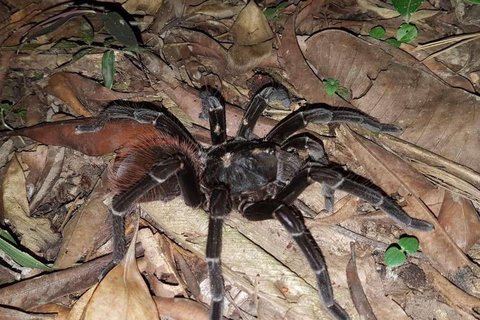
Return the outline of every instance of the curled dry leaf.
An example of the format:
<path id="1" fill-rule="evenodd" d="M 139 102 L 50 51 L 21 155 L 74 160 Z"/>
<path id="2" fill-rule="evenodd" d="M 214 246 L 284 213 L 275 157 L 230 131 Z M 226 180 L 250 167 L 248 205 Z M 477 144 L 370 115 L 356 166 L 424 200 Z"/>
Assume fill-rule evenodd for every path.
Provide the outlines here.
<path id="1" fill-rule="evenodd" d="M 56 73 L 49 78 L 48 86 L 44 90 L 48 93 L 53 95 L 64 101 L 67 105 L 71 107 L 74 112 L 85 117 L 92 117 L 90 116 L 98 114 L 103 110 L 101 107 L 115 100 L 130 100 L 136 97 L 140 97 L 145 95 L 145 92 L 127 93 L 116 92 L 106 88 L 98 83 L 89 79 L 85 78 L 80 75 L 71 73 Z M 88 109 L 81 102 L 89 102 Z"/>
<path id="2" fill-rule="evenodd" d="M 108 208 L 103 202 L 104 197 L 108 189 L 108 183 L 107 170 L 105 170 L 101 179 L 98 180 L 94 189 L 83 204 L 78 210 L 76 214 L 70 219 L 62 233 L 63 235 L 61 246 L 56 260 L 54 265 L 59 268 L 66 268 L 71 266 L 90 251 L 93 250 L 99 236 L 109 228 L 110 224 L 108 223 L 109 219 Z"/>
<path id="3" fill-rule="evenodd" d="M 350 248 L 351 246 L 351 257 L 347 265 L 346 275 L 350 293 L 355 306 L 361 318 L 367 320 L 375 320 L 377 319 L 371 307 L 363 289 L 362 284 L 358 275 L 357 271 L 356 260 L 355 243 L 352 242 Z"/>
<path id="4" fill-rule="evenodd" d="M 157 308 L 161 316 L 169 317 L 178 320 L 209 320 L 209 314 L 207 309 L 199 303 L 192 300 L 180 298 L 172 298 L 154 297 L 154 300 L 157 306 Z"/>
<path id="5" fill-rule="evenodd" d="M 270 55 L 272 47 L 272 40 L 274 35 L 262 10 L 256 5 L 255 1 L 250 1 L 244 9 L 239 13 L 235 22 L 230 30 L 234 43 L 228 52 L 227 59 L 227 63 L 228 67 L 231 72 L 238 72 L 242 73 L 257 66 L 263 60 Z"/>
<path id="6" fill-rule="evenodd" d="M 53 232 L 51 228 L 51 224 L 49 220 L 45 218 L 31 218 L 30 215 L 29 205 L 27 199 L 25 183 L 25 177 L 21 166 L 16 157 L 13 157 L 7 169 L 5 178 L 3 182 L 3 203 L 5 216 L 10 222 L 18 235 L 21 239 L 21 244 L 27 248 L 40 255 L 50 248 L 56 245 L 60 238 L 59 234 Z"/>
<path id="7" fill-rule="evenodd" d="M 461 268 L 474 266 L 472 264 L 438 222 L 434 214 L 425 204 L 422 198 L 432 193 L 436 187 L 429 183 L 422 175 L 401 159 L 377 145 L 359 135 L 354 133 L 343 125 L 337 132 L 339 138 L 342 142 L 351 152 L 356 161 L 364 168 L 374 183 L 390 194 L 398 193 L 405 198 L 408 204 L 404 209 L 410 216 L 427 221 L 435 227 L 435 232 L 421 232 L 413 230 L 408 231 L 418 238 L 423 252 L 431 259 L 442 273 L 452 275 L 457 274 Z M 437 195 L 442 197 L 442 192 Z"/>
<path id="8" fill-rule="evenodd" d="M 104 279 L 100 282 L 86 307 L 83 320 L 110 319 L 123 320 L 136 319 L 159 319 L 158 312 L 145 282 L 137 267 L 135 253 L 135 246 L 136 234 L 135 234 L 128 250 L 122 261 L 106 275 Z"/>

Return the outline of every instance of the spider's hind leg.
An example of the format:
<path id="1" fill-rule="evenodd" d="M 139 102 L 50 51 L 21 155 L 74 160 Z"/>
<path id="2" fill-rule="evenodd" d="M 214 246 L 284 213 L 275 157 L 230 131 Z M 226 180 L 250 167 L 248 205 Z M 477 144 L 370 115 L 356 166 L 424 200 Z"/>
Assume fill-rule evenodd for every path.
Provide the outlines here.
<path id="1" fill-rule="evenodd" d="M 410 217 L 396 203 L 381 192 L 369 187 L 365 186 L 350 179 L 340 172 L 313 164 L 307 167 L 291 180 L 289 184 L 282 189 L 275 198 L 280 199 L 286 204 L 291 204 L 308 186 L 314 182 L 318 182 L 327 186 L 327 195 L 333 196 L 333 192 L 337 189 L 345 191 L 362 199 L 381 209 L 401 226 L 416 229 L 422 231 L 433 231 L 433 226 L 428 222 Z"/>
<path id="2" fill-rule="evenodd" d="M 246 207 L 243 211 L 243 215 L 250 220 L 262 220 L 276 218 L 293 238 L 306 258 L 312 269 L 315 273 L 317 282 L 317 287 L 320 297 L 328 312 L 334 319 L 341 320 L 345 320 L 349 319 L 348 314 L 335 302 L 331 283 L 324 259 L 315 241 L 312 236 L 304 226 L 302 221 L 290 207 L 278 202 L 258 202 Z"/>

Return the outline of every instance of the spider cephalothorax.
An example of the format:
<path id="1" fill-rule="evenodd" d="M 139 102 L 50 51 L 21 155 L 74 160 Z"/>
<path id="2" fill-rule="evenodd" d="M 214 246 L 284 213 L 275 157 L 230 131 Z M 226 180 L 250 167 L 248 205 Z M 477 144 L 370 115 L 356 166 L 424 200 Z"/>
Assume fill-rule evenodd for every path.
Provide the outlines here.
<path id="1" fill-rule="evenodd" d="M 348 319 L 348 314 L 334 301 L 332 289 L 323 257 L 292 206 L 297 197 L 313 182 L 321 183 L 327 209 L 333 210 L 334 190 L 339 189 L 357 196 L 380 208 L 402 226 L 427 231 L 434 229 L 429 223 L 409 217 L 396 203 L 381 192 L 349 179 L 347 174 L 330 168 L 321 141 L 310 134 L 294 134 L 311 122 L 318 123 L 345 122 L 360 125 L 378 132 L 399 132 L 399 127 L 381 123 L 357 111 L 349 109 L 335 109 L 322 105 L 295 112 L 280 122 L 263 138 L 256 138 L 252 133 L 256 122 L 267 105 L 268 99 L 276 94 L 275 89 L 269 87 L 262 90 L 252 101 L 246 111 L 236 137 L 227 141 L 226 131 L 225 110 L 214 96 L 203 96 L 210 121 L 212 147 L 202 148 L 179 122 L 173 120 L 163 112 L 115 106 L 108 109 L 106 114 L 109 119 L 132 119 L 142 123 L 152 123 L 153 127 L 128 144 L 121 150 L 112 174 L 112 181 L 116 193 L 110 209 L 112 214 L 114 231 L 114 262 L 120 261 L 124 253 L 124 217 L 138 200 L 158 198 L 167 201 L 181 193 L 186 204 L 193 207 L 208 203 L 209 225 L 206 254 L 211 286 L 212 300 L 209 319 L 216 320 L 221 319 L 224 292 L 220 260 L 222 227 L 224 218 L 233 209 L 239 210 L 248 220 L 277 219 L 294 239 L 302 251 L 316 275 L 319 294 L 328 312 L 336 319 Z M 298 156 L 299 151 L 307 150 L 308 156 L 306 160 Z"/>

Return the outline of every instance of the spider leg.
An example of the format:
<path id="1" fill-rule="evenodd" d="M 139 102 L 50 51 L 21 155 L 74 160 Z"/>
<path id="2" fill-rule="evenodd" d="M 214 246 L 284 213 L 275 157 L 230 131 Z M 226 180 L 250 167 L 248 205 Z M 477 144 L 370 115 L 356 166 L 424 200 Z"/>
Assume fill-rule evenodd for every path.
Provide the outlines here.
<path id="1" fill-rule="evenodd" d="M 268 105 L 269 99 L 275 96 L 278 90 L 272 87 L 265 87 L 261 92 L 254 96 L 252 100 L 246 110 L 237 133 L 237 139 L 250 140 L 254 138 L 253 134 L 253 130 L 259 118 Z"/>
<path id="2" fill-rule="evenodd" d="M 314 182 L 318 182 L 327 186 L 327 195 L 332 195 L 332 200 L 327 201 L 333 201 L 333 192 L 337 189 L 342 190 L 358 197 L 370 203 L 375 206 L 380 208 L 392 218 L 396 222 L 401 226 L 416 229 L 422 231 L 433 231 L 433 226 L 428 222 L 410 217 L 392 200 L 384 195 L 379 191 L 373 189 L 356 182 L 350 179 L 338 171 L 319 166 L 312 165 L 304 169 L 296 176 L 281 190 L 275 198 L 280 199 L 286 204 L 291 204 L 308 186 Z"/>
<path id="3" fill-rule="evenodd" d="M 223 143 L 227 140 L 226 125 L 225 108 L 216 97 L 207 93 L 201 97 L 203 103 L 207 109 L 209 114 L 210 128 L 211 137 L 212 145 L 215 145 Z"/>
<path id="4" fill-rule="evenodd" d="M 222 319 L 224 292 L 224 285 L 222 275 L 220 258 L 221 254 L 222 240 L 222 231 L 223 221 L 226 216 L 231 210 L 231 204 L 228 190 L 221 188 L 214 188 L 210 200 L 210 211 L 208 233 L 206 249 L 206 261 L 208 266 L 212 299 L 210 310 L 210 320 L 218 320 Z"/>
<path id="5" fill-rule="evenodd" d="M 105 115 L 109 120 L 114 119 L 125 119 L 134 120 L 141 124 L 151 124 L 167 135 L 179 138 L 181 140 L 185 141 L 198 148 L 198 144 L 196 141 L 181 123 L 175 121 L 168 116 L 167 113 L 143 108 L 133 108 L 125 106 L 116 105 L 112 105 L 105 111 Z"/>
<path id="6" fill-rule="evenodd" d="M 315 241 L 304 225 L 300 218 L 299 219 L 291 208 L 279 202 L 257 202 L 247 207 L 243 213 L 247 219 L 254 220 L 261 220 L 275 218 L 279 221 L 293 238 L 303 253 L 316 275 L 317 287 L 320 297 L 329 313 L 333 318 L 341 320 L 349 319 L 348 314 L 334 301 L 333 292 L 330 279 L 327 271 L 325 262 Z"/>
<path id="7" fill-rule="evenodd" d="M 150 172 L 127 191 L 114 197 L 110 209 L 112 220 L 113 229 L 114 257 L 113 263 L 116 264 L 121 261 L 125 253 L 124 222 L 125 216 L 130 212 L 133 205 L 145 194 L 150 190 L 165 181 L 173 175 L 177 175 L 180 188 L 186 204 L 193 207 L 198 206 L 202 200 L 199 186 L 196 180 L 196 175 L 192 164 L 181 155 L 176 155 L 172 157 L 161 161 L 154 165 Z"/>
<path id="8" fill-rule="evenodd" d="M 309 157 L 316 162 L 326 165 L 328 164 L 328 160 L 322 143 L 321 141 L 311 134 L 307 133 L 302 133 L 291 136 L 288 140 L 281 144 L 282 149 L 288 152 L 303 150 L 307 150 Z"/>
<path id="9" fill-rule="evenodd" d="M 375 119 L 356 110 L 339 108 L 329 108 L 324 104 L 319 105 L 319 106 L 306 110 L 293 113 L 282 120 L 266 135 L 266 140 L 278 143 L 282 141 L 295 132 L 306 127 L 310 123 L 326 124 L 338 122 L 356 124 L 375 132 L 401 132 L 400 128 L 394 125 L 381 123 L 376 120 Z"/>

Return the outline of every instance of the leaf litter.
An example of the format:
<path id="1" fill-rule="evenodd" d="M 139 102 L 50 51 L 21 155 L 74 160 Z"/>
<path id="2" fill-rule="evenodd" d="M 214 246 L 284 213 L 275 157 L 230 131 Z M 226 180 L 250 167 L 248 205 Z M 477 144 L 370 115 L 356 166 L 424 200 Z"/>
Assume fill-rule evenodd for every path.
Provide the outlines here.
<path id="1" fill-rule="evenodd" d="M 248 81 L 255 74 L 267 74 L 298 99 L 338 106 L 352 106 L 382 121 L 399 125 L 404 130 L 398 137 L 374 134 L 358 128 L 311 126 L 307 129 L 337 137 L 325 143 L 330 159 L 367 178 L 396 198 L 411 216 L 430 221 L 436 228 L 431 235 L 398 228 L 373 208 L 340 193 L 333 215 L 325 217 L 320 189 L 312 185 L 297 205 L 304 210 L 306 223 L 323 250 L 338 302 L 355 318 L 368 314 L 347 291 L 364 292 L 361 305 L 369 304 L 376 317 L 427 319 L 439 310 L 454 317 L 476 317 L 480 284 L 477 260 L 470 260 L 480 238 L 479 206 L 478 127 L 475 112 L 478 105 L 478 44 L 473 40 L 448 48 L 441 40 L 451 34 L 475 35 L 480 22 L 459 13 L 455 4 L 393 1 L 393 5 L 372 0 L 332 7 L 321 1 L 307 1 L 293 5 L 269 2 L 263 8 L 253 3 L 191 2 L 127 0 L 122 6 L 132 17 L 102 8 L 66 10 L 65 5 L 53 6 L 46 0 L 24 7 L 20 2 L 1 24 L 0 79 L 1 99 L 11 102 L 15 107 L 1 116 L 8 125 L 20 129 L 0 132 L 7 142 L 2 148 L 2 204 L 5 222 L 23 250 L 42 263 L 55 261 L 56 267 L 68 268 L 27 280 L 38 271 L 21 274 L 22 266 L 12 269 L 22 281 L 0 289 L 1 304 L 27 311 L 74 292 L 83 292 L 92 287 L 110 259 L 99 256 L 111 250 L 107 205 L 103 202 L 109 192 L 107 166 L 114 152 L 143 129 L 127 121 L 106 122 L 97 117 L 109 103 L 128 100 L 160 102 L 181 119 L 198 140 L 209 143 L 208 122 L 203 116 L 198 90 L 208 85 L 221 93 L 226 102 L 228 135 L 234 136 L 250 96 Z M 171 203 L 144 207 L 148 228 L 159 228 L 164 234 L 150 232 L 143 221 L 140 242 L 146 251 L 139 262 L 150 290 L 137 272 L 135 257 L 131 251 L 128 264 L 118 267 L 116 279 L 130 279 L 120 284 L 105 278 L 96 290 L 97 298 L 69 299 L 73 307 L 69 319 L 80 319 L 80 315 L 102 301 L 106 292 L 124 290 L 123 303 L 138 296 L 151 317 L 163 316 L 184 319 L 207 318 L 208 286 L 202 248 L 205 238 L 204 213 L 170 207 Z M 314 319 L 323 315 L 314 288 L 315 279 L 304 267 L 303 258 L 286 234 L 272 222 L 250 224 L 234 213 L 227 221 L 226 244 L 233 240 L 255 245 L 223 261 L 229 296 L 228 315 L 233 318 L 251 313 L 263 318 L 276 317 Z M 383 250 L 405 233 L 418 237 L 421 252 L 408 257 L 406 266 L 391 268 L 383 266 Z M 384 40 L 393 35 L 404 20 L 416 25 L 418 40 L 395 49 Z M 348 90 L 349 96 L 328 95 L 322 85 L 328 78 Z M 405 272 L 424 274 L 430 281 L 420 289 L 411 287 Z M 262 116 L 254 133 L 262 137 L 277 121 Z M 381 25 L 386 34 L 379 41 L 368 37 L 371 28 Z M 259 256 L 270 268 L 261 268 L 253 262 L 244 265 L 245 256 Z M 14 136 L 25 136 L 50 147 L 25 145 Z M 351 239 L 357 240 L 356 266 L 349 261 Z M 421 310 L 411 306 L 432 296 L 439 296 Z M 61 39 L 68 39 L 73 49 L 54 49 Z M 43 123 L 49 119 L 73 117 L 77 119 Z M 104 67 L 103 76 L 101 62 L 105 52 L 109 52 Z M 64 147 L 74 149 L 94 158 L 79 155 Z M 78 133 L 78 126 L 94 129 Z M 438 41 L 438 46 L 418 45 Z M 121 310 L 123 316 L 137 309 Z M 85 37 L 85 22 L 91 27 Z M 276 234 L 275 243 L 267 235 Z M 271 262 L 262 252 L 275 258 Z M 169 210 L 183 216 L 171 216 Z"/>

